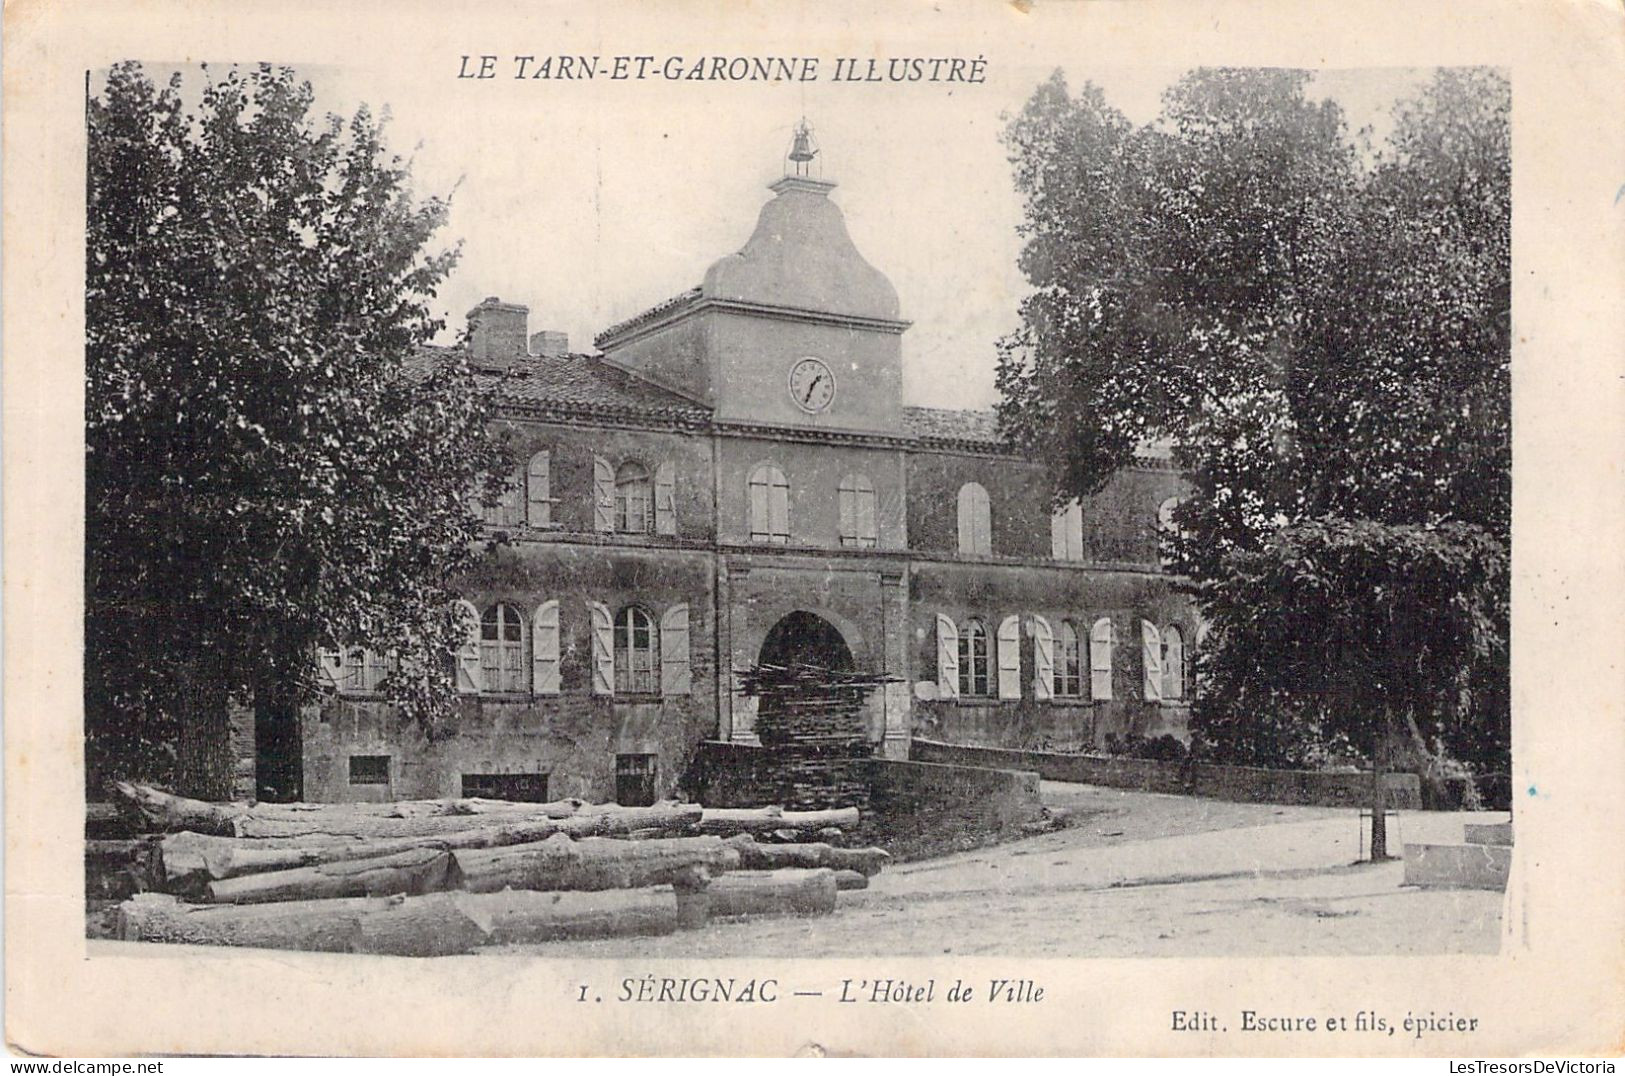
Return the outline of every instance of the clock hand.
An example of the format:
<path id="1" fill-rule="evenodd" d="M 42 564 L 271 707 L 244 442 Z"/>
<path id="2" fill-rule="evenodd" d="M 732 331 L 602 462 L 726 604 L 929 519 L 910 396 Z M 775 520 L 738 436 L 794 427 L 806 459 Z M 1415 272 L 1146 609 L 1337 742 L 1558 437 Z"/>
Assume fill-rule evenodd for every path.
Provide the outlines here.
<path id="1" fill-rule="evenodd" d="M 823 376 L 820 374 L 813 379 L 809 384 L 809 388 L 803 400 L 804 405 L 809 403 L 814 390 L 823 379 Z"/>

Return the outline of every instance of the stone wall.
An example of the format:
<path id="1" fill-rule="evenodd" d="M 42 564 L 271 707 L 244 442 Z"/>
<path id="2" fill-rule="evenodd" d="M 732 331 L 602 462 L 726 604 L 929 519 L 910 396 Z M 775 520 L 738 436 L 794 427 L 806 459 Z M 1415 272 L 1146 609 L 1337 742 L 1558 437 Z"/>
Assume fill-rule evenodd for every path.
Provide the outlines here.
<path id="1" fill-rule="evenodd" d="M 1033 770 L 1045 779 L 1149 792 L 1200 796 L 1230 801 L 1340 807 L 1365 807 L 1369 801 L 1371 782 L 1369 774 L 1279 770 L 1200 763 L 1188 764 L 1150 760 L 961 746 L 914 738 L 911 744 L 911 759 L 969 766 L 1007 767 Z M 1420 782 L 1415 773 L 1391 773 L 1386 776 L 1390 805 L 1396 809 L 1422 809 Z"/>
<path id="2" fill-rule="evenodd" d="M 1038 773 L 974 765 L 871 758 L 849 760 L 869 784 L 869 807 L 857 832 L 845 835 L 843 844 L 877 844 L 901 859 L 915 859 L 973 848 L 1023 834 L 1023 827 L 1041 816 Z M 701 744 L 682 790 L 693 799 L 712 807 L 750 807 L 774 803 L 777 785 L 769 750 L 750 745 L 709 741 Z"/>

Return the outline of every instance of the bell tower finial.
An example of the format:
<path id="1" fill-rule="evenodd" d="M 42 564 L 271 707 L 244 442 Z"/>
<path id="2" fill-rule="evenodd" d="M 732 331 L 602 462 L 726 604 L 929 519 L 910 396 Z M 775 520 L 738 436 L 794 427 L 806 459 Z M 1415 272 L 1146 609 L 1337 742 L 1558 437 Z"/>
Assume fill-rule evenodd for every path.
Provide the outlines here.
<path id="1" fill-rule="evenodd" d="M 810 168 L 820 152 L 812 136 L 812 130 L 804 115 L 794 129 L 792 144 L 786 156 L 787 165 L 785 175 L 789 176 L 810 177 Z"/>

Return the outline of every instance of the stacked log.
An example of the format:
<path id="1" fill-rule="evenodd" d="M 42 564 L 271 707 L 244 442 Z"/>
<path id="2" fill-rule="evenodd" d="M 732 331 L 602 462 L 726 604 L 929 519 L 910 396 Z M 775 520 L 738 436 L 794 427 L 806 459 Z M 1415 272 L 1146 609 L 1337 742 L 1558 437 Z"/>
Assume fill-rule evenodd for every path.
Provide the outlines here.
<path id="1" fill-rule="evenodd" d="M 740 694 L 758 698 L 754 729 L 767 755 L 765 766 L 770 787 L 765 790 L 771 798 L 797 808 L 811 810 L 844 807 L 868 808 L 868 787 L 859 761 L 873 755 L 865 720 L 866 700 L 872 691 L 895 678 L 802 664 L 782 665 L 763 664 L 736 673 Z"/>
<path id="2" fill-rule="evenodd" d="M 90 847 L 86 863 L 116 862 L 130 888 L 151 887 L 117 906 L 115 934 L 133 940 L 420 956 L 466 953 L 477 946 L 665 932 L 700 927 L 714 917 L 830 914 L 838 891 L 862 888 L 891 858 L 881 848 L 848 849 L 805 838 L 851 832 L 862 819 L 857 808 L 799 811 L 776 805 L 737 811 L 666 802 L 646 809 L 581 803 L 513 804 L 484 800 L 450 800 L 358 805 L 203 803 L 137 785 L 122 785 L 117 792 L 124 816 L 160 833 Z"/>

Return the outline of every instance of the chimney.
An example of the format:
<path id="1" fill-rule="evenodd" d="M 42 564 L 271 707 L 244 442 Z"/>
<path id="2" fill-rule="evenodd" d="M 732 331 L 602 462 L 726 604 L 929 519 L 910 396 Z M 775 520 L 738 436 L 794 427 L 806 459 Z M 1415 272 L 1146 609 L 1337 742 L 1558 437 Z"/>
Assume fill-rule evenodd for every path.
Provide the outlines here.
<path id="1" fill-rule="evenodd" d="M 496 297 L 488 297 L 468 312 L 472 361 L 477 366 L 504 368 L 527 353 L 528 306 L 503 302 Z"/>
<path id="2" fill-rule="evenodd" d="M 543 330 L 530 335 L 530 353 L 537 356 L 549 358 L 558 358 L 569 354 L 569 342 L 567 333 L 556 330 Z"/>

